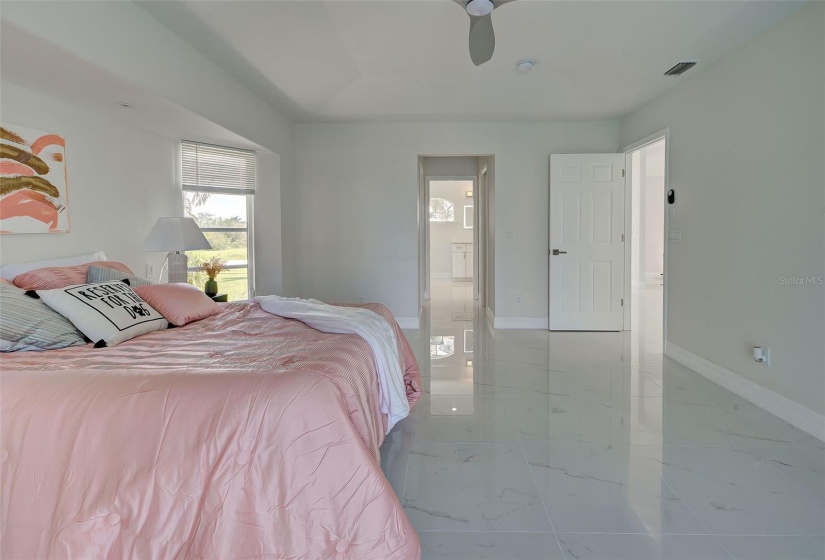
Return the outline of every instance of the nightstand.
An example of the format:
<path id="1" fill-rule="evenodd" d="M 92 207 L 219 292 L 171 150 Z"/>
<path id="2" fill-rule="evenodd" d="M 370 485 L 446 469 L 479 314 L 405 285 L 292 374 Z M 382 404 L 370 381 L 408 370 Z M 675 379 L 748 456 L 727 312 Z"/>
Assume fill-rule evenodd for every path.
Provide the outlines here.
<path id="1" fill-rule="evenodd" d="M 209 297 L 215 302 L 228 302 L 228 296 L 226 293 L 220 294 L 220 293 L 213 296 L 207 296 Z"/>

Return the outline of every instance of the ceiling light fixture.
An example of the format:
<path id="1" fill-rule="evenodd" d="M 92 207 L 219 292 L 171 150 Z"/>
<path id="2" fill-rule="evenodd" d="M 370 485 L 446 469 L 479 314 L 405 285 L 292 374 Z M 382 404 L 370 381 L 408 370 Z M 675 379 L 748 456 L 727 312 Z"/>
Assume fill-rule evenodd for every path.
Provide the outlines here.
<path id="1" fill-rule="evenodd" d="M 468 14 L 479 17 L 489 15 L 495 7 L 492 0 L 470 0 L 465 7 Z"/>
<path id="2" fill-rule="evenodd" d="M 528 72 L 532 70 L 534 66 L 534 61 L 529 59 L 525 59 L 517 62 L 517 71 L 524 73 Z"/>

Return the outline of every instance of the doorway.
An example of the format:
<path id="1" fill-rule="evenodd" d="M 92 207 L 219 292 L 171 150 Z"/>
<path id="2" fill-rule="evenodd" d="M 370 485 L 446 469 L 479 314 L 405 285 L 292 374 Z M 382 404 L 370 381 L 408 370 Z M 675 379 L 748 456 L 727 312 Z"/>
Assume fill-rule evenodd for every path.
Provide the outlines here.
<path id="1" fill-rule="evenodd" d="M 633 332 L 633 347 L 643 352 L 642 345 L 654 351 L 663 352 L 666 339 L 667 260 L 669 221 L 675 219 L 675 206 L 668 204 L 667 198 L 668 152 L 668 131 L 664 130 L 627 147 L 624 151 L 628 173 L 626 218 L 628 237 L 626 245 L 626 260 L 629 264 L 625 281 L 625 299 L 629 302 L 625 314 L 625 329 Z"/>
<path id="2" fill-rule="evenodd" d="M 470 303 L 466 312 L 471 315 L 474 306 L 485 307 L 491 302 L 493 286 L 490 234 L 488 229 L 493 218 L 488 199 L 493 180 L 493 156 L 419 156 L 418 167 L 419 192 L 418 201 L 419 245 L 419 298 L 420 315 L 425 304 L 433 299 L 436 284 L 445 293 L 461 287 L 465 291 Z"/>
<path id="3" fill-rule="evenodd" d="M 478 279 L 476 264 L 477 247 L 475 221 L 475 200 L 477 193 L 477 178 L 472 176 L 446 176 L 434 177 L 426 176 L 426 181 L 429 194 L 428 210 L 429 242 L 428 250 L 429 266 L 430 300 L 435 304 L 430 308 L 448 309 L 456 320 L 472 320 L 473 308 L 478 296 L 476 286 Z"/>

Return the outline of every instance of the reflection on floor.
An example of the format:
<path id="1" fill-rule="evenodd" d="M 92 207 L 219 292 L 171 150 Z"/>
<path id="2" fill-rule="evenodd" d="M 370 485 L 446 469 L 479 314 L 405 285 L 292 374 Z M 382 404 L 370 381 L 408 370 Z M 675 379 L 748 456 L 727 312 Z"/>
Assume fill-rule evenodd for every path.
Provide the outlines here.
<path id="1" fill-rule="evenodd" d="M 546 331 L 491 331 L 472 300 L 472 285 L 433 279 L 431 302 L 421 330 L 406 333 L 418 353 L 426 393 L 409 418 L 398 424 L 382 447 L 382 466 L 421 537 L 424 558 L 533 560 L 550 558 L 699 559 L 822 559 L 825 555 L 824 444 L 663 356 L 661 328 L 661 288 L 641 290 L 634 313 L 640 328 L 630 333 L 550 333 Z"/>

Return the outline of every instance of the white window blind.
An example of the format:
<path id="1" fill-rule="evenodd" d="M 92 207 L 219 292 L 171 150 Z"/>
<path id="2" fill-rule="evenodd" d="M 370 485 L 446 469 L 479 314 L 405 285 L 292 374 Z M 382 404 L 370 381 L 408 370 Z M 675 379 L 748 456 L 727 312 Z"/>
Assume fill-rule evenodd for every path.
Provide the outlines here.
<path id="1" fill-rule="evenodd" d="M 182 181 L 183 190 L 211 193 L 227 193 L 251 195 L 255 194 L 255 153 L 251 151 L 212 145 L 188 141 L 181 141 Z"/>

